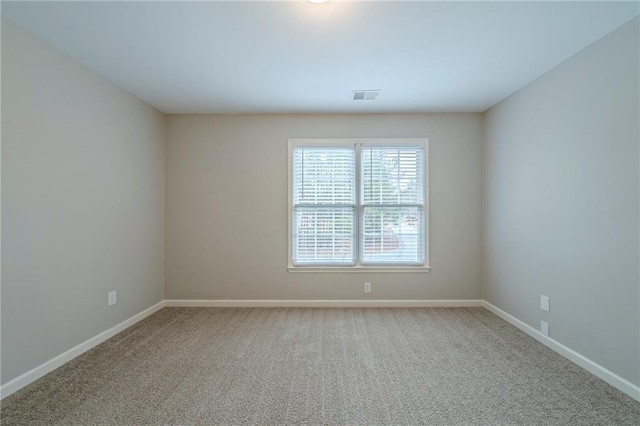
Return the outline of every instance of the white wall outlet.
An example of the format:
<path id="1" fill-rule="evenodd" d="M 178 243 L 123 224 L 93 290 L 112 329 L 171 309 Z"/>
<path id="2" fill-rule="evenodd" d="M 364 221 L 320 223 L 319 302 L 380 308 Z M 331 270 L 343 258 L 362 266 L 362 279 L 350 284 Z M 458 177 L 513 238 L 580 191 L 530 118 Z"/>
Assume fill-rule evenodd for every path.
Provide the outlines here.
<path id="1" fill-rule="evenodd" d="M 111 306 L 117 303 L 117 295 L 116 291 L 113 291 L 108 293 L 108 306 Z"/>
<path id="2" fill-rule="evenodd" d="M 549 297 L 542 295 L 540 297 L 540 309 L 541 309 L 548 312 L 550 311 L 550 301 Z"/>
<path id="3" fill-rule="evenodd" d="M 546 322 L 542 320 L 541 321 L 540 326 L 540 330 L 543 335 L 548 337 L 549 335 L 549 324 Z"/>
<path id="4" fill-rule="evenodd" d="M 371 293 L 371 283 L 367 282 L 365 282 L 364 285 L 364 293 Z"/>

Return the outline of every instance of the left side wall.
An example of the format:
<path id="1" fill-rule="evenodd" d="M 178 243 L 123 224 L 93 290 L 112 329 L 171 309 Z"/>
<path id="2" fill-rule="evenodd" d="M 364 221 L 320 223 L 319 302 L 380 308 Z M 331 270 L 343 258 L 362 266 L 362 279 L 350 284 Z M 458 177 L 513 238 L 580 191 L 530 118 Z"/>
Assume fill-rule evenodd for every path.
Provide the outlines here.
<path id="1" fill-rule="evenodd" d="M 1 383 L 5 383 L 163 300 L 164 292 L 164 115 L 7 20 L 2 19 L 2 216 Z M 107 292 L 117 290 L 117 304 L 107 308 Z"/>

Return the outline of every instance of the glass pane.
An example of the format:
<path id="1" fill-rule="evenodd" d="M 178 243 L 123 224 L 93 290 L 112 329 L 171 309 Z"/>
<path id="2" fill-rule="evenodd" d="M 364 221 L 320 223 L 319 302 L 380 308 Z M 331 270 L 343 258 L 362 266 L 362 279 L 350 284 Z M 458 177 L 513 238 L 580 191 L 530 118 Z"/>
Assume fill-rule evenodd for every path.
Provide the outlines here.
<path id="1" fill-rule="evenodd" d="M 363 207 L 363 229 L 361 242 L 362 264 L 422 264 L 424 260 L 424 241 L 423 212 L 422 208 L 416 207 L 401 208 L 397 207 Z"/>
<path id="2" fill-rule="evenodd" d="M 423 154 L 421 148 L 384 148 L 362 147 L 362 166 L 363 204 L 423 204 Z"/>
<path id="3" fill-rule="evenodd" d="M 304 208 L 300 207 L 294 209 L 293 249 L 293 261 L 295 265 L 328 264 L 354 264 L 353 236 L 354 228 L 355 211 L 353 207 L 343 208 Z"/>
<path id="4" fill-rule="evenodd" d="M 355 152 L 353 148 L 319 148 L 299 147 L 294 149 L 293 158 L 293 204 L 355 204 Z"/>

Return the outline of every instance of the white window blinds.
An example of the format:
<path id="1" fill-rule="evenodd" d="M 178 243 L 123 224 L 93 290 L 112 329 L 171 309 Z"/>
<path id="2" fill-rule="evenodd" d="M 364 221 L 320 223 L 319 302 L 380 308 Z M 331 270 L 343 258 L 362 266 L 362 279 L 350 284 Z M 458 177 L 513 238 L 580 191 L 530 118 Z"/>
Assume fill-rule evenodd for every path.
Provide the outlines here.
<path id="1" fill-rule="evenodd" d="M 294 265 L 353 265 L 355 261 L 354 245 L 356 189 L 355 168 L 355 149 L 348 147 L 325 148 L 305 147 L 296 147 L 293 151 L 293 243 L 292 258 Z"/>
<path id="2" fill-rule="evenodd" d="M 361 151 L 361 221 L 360 256 L 362 264 L 395 264 L 422 265 L 425 259 L 424 252 L 424 160 L 422 147 L 372 147 L 362 146 Z"/>
<path id="3" fill-rule="evenodd" d="M 290 267 L 314 266 L 347 267 L 425 266 L 428 258 L 426 188 L 427 141 L 423 139 L 381 140 L 368 139 L 364 140 L 345 139 L 341 140 L 290 140 Z"/>

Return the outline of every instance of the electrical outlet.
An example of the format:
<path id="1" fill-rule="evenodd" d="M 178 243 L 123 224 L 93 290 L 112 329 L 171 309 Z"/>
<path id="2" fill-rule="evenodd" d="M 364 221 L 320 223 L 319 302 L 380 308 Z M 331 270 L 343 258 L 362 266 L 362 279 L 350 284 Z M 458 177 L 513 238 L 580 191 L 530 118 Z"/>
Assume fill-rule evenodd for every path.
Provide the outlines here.
<path id="1" fill-rule="evenodd" d="M 108 293 L 108 306 L 111 306 L 117 303 L 117 295 L 116 291 L 113 291 Z"/>
<path id="2" fill-rule="evenodd" d="M 548 312 L 550 311 L 550 298 L 546 296 L 542 295 L 540 297 L 540 309 L 541 309 Z"/>
<path id="3" fill-rule="evenodd" d="M 541 321 L 540 326 L 540 330 L 543 335 L 548 337 L 549 335 L 549 324 L 546 322 L 542 320 Z"/>
<path id="4" fill-rule="evenodd" d="M 364 284 L 364 293 L 371 293 L 371 283 L 367 282 L 365 283 Z"/>

